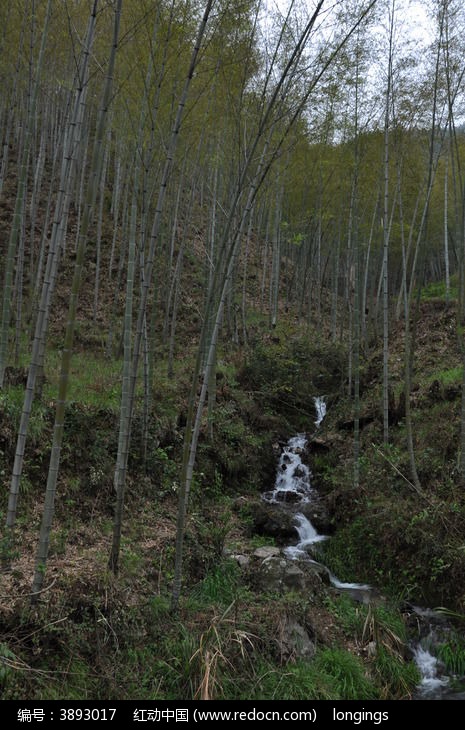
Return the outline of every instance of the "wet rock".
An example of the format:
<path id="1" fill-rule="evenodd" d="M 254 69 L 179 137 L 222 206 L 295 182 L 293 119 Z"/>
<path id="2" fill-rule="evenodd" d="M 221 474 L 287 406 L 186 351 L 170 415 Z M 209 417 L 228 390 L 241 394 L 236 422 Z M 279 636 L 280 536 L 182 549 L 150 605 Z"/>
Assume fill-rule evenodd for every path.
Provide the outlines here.
<path id="1" fill-rule="evenodd" d="M 270 556 L 262 561 L 260 565 L 250 574 L 252 584 L 258 590 L 265 592 L 281 593 L 291 591 L 299 591 L 308 597 L 324 589 L 320 566 L 314 566 L 311 562 L 298 564 L 294 561 L 288 560 L 281 556 Z"/>
<path id="2" fill-rule="evenodd" d="M 311 659 L 315 654 L 316 648 L 307 631 L 294 617 L 286 617 L 282 629 L 280 639 L 281 656 L 286 661 L 292 660 L 300 658 L 305 659 Z"/>
<path id="3" fill-rule="evenodd" d="M 306 477 L 306 473 L 304 469 L 300 466 L 297 466 L 294 471 L 292 476 L 294 477 L 292 478 L 304 478 Z"/>
<path id="4" fill-rule="evenodd" d="M 313 502 L 301 504 L 300 512 L 310 521 L 319 533 L 324 535 L 329 534 L 333 531 L 333 527 L 331 523 L 331 519 L 329 511 L 324 503 L 318 499 Z"/>
<path id="5" fill-rule="evenodd" d="M 306 587 L 306 574 L 296 564 L 287 564 L 285 569 L 283 573 L 283 582 L 289 589 L 299 591 L 304 591 Z"/>
<path id="6" fill-rule="evenodd" d="M 306 454 L 303 460 L 310 468 L 313 466 L 313 458 L 315 454 L 326 454 L 339 447 L 344 443 L 345 437 L 343 434 L 335 432 L 331 432 L 321 435 L 315 436 L 309 441 Z M 352 427 L 353 423 L 352 421 L 350 427 Z"/>
<path id="7" fill-rule="evenodd" d="M 328 443 L 327 439 L 320 437 L 314 437 L 310 443 L 309 447 L 312 452 L 327 452 L 331 449 L 331 445 Z"/>
<path id="8" fill-rule="evenodd" d="M 350 596 L 353 601 L 366 605 L 373 603 L 372 597 L 372 593 L 371 589 L 357 588 L 348 588 L 334 587 L 334 589 L 338 594 Z"/>
<path id="9" fill-rule="evenodd" d="M 291 504 L 299 502 L 302 500 L 302 495 L 296 491 L 288 490 L 278 490 L 275 495 L 275 497 L 278 501 Z"/>
<path id="10" fill-rule="evenodd" d="M 404 610 L 404 619 L 410 634 L 416 637 L 417 640 L 429 635 L 433 627 L 442 627 L 446 626 L 446 619 L 444 615 L 431 609 L 424 609 L 406 602 Z"/>
<path id="11" fill-rule="evenodd" d="M 275 442 L 272 445 L 272 450 L 276 457 L 280 457 L 279 456 L 281 452 L 281 447 L 279 443 Z"/>
<path id="12" fill-rule="evenodd" d="M 312 559 L 306 568 L 311 571 L 320 578 L 321 581 L 327 585 L 330 585 L 330 576 L 329 569 L 324 565 Z"/>
<path id="13" fill-rule="evenodd" d="M 262 497 L 265 502 L 269 502 L 273 500 L 274 498 L 274 490 L 270 490 L 263 492 Z"/>
<path id="14" fill-rule="evenodd" d="M 266 560 L 264 560 L 257 570 L 252 575 L 253 582 L 258 590 L 265 592 L 281 592 L 283 588 L 283 575 L 286 565 L 286 560 L 281 557 L 271 557 Z"/>
<path id="15" fill-rule="evenodd" d="M 274 505 L 267 504 L 261 501 L 251 506 L 251 513 L 253 521 L 253 527 L 256 534 L 273 537 L 280 543 L 287 543 L 296 536 L 296 532 L 293 522 L 293 515 L 282 509 L 279 509 Z"/>
<path id="16" fill-rule="evenodd" d="M 253 555 L 258 558 L 265 559 L 272 557 L 278 556 L 280 553 L 280 548 L 273 546 L 263 546 L 258 548 L 254 551 Z"/>

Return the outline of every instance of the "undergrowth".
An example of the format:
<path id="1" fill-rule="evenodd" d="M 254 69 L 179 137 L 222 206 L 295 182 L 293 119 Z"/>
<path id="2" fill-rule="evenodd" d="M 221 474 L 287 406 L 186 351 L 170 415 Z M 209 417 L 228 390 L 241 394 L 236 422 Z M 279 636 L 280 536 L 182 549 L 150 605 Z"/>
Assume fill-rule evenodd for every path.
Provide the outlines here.
<path id="1" fill-rule="evenodd" d="M 370 673 L 382 698 L 404 698 L 409 696 L 420 680 L 420 675 L 415 663 L 406 659 L 407 632 L 402 615 L 396 607 L 382 604 L 365 606 L 354 602 L 349 597 L 342 595 L 334 599 L 328 597 L 327 605 L 346 633 L 363 650 L 367 652 L 371 659 Z"/>

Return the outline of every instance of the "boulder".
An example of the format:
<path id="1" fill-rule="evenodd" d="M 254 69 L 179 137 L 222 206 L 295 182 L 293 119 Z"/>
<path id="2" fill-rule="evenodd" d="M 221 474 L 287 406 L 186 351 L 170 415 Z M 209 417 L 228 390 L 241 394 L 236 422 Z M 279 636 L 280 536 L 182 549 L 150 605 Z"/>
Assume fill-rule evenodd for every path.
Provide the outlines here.
<path id="1" fill-rule="evenodd" d="M 253 529 L 256 534 L 273 537 L 280 543 L 287 544 L 291 540 L 296 538 L 296 532 L 293 520 L 293 515 L 283 509 L 279 509 L 274 505 L 261 501 L 251 505 L 251 513 L 253 521 Z"/>
<path id="2" fill-rule="evenodd" d="M 288 563 L 284 569 L 282 579 L 285 586 L 291 590 L 300 591 L 304 591 L 306 588 L 306 573 L 295 563 Z"/>
<path id="3" fill-rule="evenodd" d="M 263 546 L 256 549 L 253 554 L 256 558 L 265 559 L 278 556 L 280 553 L 280 548 L 273 546 Z"/>
<path id="4" fill-rule="evenodd" d="M 325 504 L 320 499 L 316 499 L 313 501 L 308 503 L 304 503 L 299 507 L 299 511 L 309 520 L 319 533 L 323 535 L 331 533 L 333 529 L 329 512 Z"/>
<path id="5" fill-rule="evenodd" d="M 312 453 L 326 452 L 330 451 L 331 447 L 327 440 L 321 437 L 314 437 L 309 444 L 309 448 Z"/>
<path id="6" fill-rule="evenodd" d="M 301 501 L 303 496 L 296 491 L 292 490 L 278 490 L 275 495 L 277 500 L 281 502 L 286 503 L 293 504 Z"/>
<path id="7" fill-rule="evenodd" d="M 281 657 L 286 661 L 298 659 L 310 659 L 315 655 L 316 649 L 315 645 L 312 641 L 306 629 L 293 617 L 286 617 L 282 627 L 280 641 Z"/>
<path id="8" fill-rule="evenodd" d="M 330 585 L 330 573 L 328 568 L 324 565 L 314 560 L 310 560 L 308 564 L 308 569 L 312 571 L 316 575 L 317 575 L 324 584 Z"/>
<path id="9" fill-rule="evenodd" d="M 270 557 L 263 561 L 260 566 L 256 569 L 252 575 L 252 581 L 258 590 L 265 592 L 281 593 L 283 586 L 283 573 L 286 566 L 286 560 L 281 557 Z"/>
<path id="10" fill-rule="evenodd" d="M 285 593 L 291 591 L 300 592 L 308 597 L 322 590 L 323 582 L 328 582 L 327 569 L 317 564 L 313 565 L 313 561 L 296 563 L 296 561 L 288 560 L 281 556 L 270 556 L 263 560 L 250 574 L 251 582 L 257 590 L 272 593 Z"/>

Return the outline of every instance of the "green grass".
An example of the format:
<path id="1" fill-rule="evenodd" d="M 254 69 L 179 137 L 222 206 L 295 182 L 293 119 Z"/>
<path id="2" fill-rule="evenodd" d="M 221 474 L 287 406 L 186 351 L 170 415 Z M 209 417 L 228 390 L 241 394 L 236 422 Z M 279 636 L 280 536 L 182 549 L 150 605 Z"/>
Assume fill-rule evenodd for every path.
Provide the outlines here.
<path id="1" fill-rule="evenodd" d="M 342 595 L 335 598 L 327 598 L 326 605 L 350 638 L 360 645 L 374 644 L 376 650 L 373 659 L 371 671 L 377 687 L 381 687 L 381 695 L 385 698 L 400 698 L 409 696 L 420 680 L 418 669 L 414 663 L 405 661 L 403 654 L 407 636 L 405 624 L 402 616 L 395 606 L 390 606 L 381 604 L 377 606 L 367 606 L 356 603 L 346 596 Z"/>
<path id="2" fill-rule="evenodd" d="M 300 661 L 278 669 L 268 664 L 262 663 L 257 669 L 255 682 L 243 699 L 304 700 L 330 699 L 335 700 L 354 700 L 377 699 L 379 692 L 371 680 L 367 677 L 361 659 L 346 650 L 335 648 L 323 648 L 318 651 L 313 661 Z"/>
<path id="3" fill-rule="evenodd" d="M 448 641 L 440 645 L 437 650 L 437 655 L 444 664 L 447 671 L 460 676 L 465 675 L 465 638 L 453 633 Z"/>
<path id="4" fill-rule="evenodd" d="M 191 598 L 202 604 L 209 605 L 215 604 L 222 605 L 230 605 L 236 598 L 239 586 L 240 578 L 240 568 L 233 560 L 225 560 L 217 566 L 213 567 L 207 574 L 203 580 L 191 590 Z"/>
<path id="5" fill-rule="evenodd" d="M 36 676 L 7 668 L 2 676 L 6 699 L 13 699 L 27 686 L 30 699 L 84 698 L 89 699 L 195 699 L 205 695 L 212 699 L 335 700 L 367 700 L 379 698 L 405 697 L 418 678 L 415 668 L 381 644 L 371 664 L 351 651 L 338 647 L 319 646 L 313 659 L 282 664 L 274 636 L 257 624 L 254 615 L 255 597 L 251 594 L 241 597 L 238 611 L 232 603 L 238 596 L 239 584 L 234 564 L 227 562 L 210 571 L 195 591 L 196 601 L 185 598 L 178 614 L 172 614 L 168 595 L 154 596 L 142 609 L 126 608 L 96 623 L 95 618 L 103 615 L 88 608 L 77 623 L 72 621 L 49 628 L 39 639 L 47 644 L 52 639 L 59 652 L 39 654 L 31 663 L 43 673 Z M 346 601 L 340 601 L 338 614 L 360 627 L 364 614 L 349 610 Z M 9 648 L 0 646 L 0 657 L 8 657 Z M 278 596 L 274 609 L 280 610 Z"/>
<path id="6" fill-rule="evenodd" d="M 406 662 L 401 655 L 389 650 L 382 645 L 378 645 L 374 665 L 374 671 L 378 677 L 378 681 L 383 685 L 386 698 L 396 698 L 400 699 L 409 696 L 421 680 L 421 676 L 417 666 L 413 661 Z"/>
<path id="7" fill-rule="evenodd" d="M 68 401 L 114 410 L 119 409 L 121 394 L 121 377 L 122 365 L 121 361 L 106 359 L 103 355 L 99 356 L 92 353 L 75 352 L 72 359 L 68 393 Z M 43 392 L 43 400 L 54 401 L 57 397 L 59 376 L 61 364 L 61 352 L 51 349 L 47 354 L 45 363 L 46 381 Z"/>
<path id="8" fill-rule="evenodd" d="M 67 398 L 68 402 L 78 403 L 89 407 L 119 411 L 121 398 L 122 359 L 108 358 L 102 353 L 76 350 L 72 356 Z M 166 416 L 172 421 L 178 414 L 176 400 L 183 383 L 187 382 L 190 362 L 187 357 L 174 362 L 174 379 L 167 378 L 167 361 L 163 358 L 157 358 L 154 365 L 152 401 L 157 403 L 157 412 L 160 417 Z M 61 366 L 61 350 L 48 348 L 46 352 L 44 365 L 45 379 L 42 394 L 42 403 L 46 406 L 56 403 Z M 10 394 L 12 402 L 20 409 L 22 405 L 24 388 L 19 385 L 7 387 L 6 391 Z M 22 352 L 20 367 L 28 369 L 30 353 L 28 347 Z M 136 396 L 143 397 L 143 378 L 139 378 L 136 387 Z"/>
<path id="9" fill-rule="evenodd" d="M 444 279 L 436 282 L 432 282 L 422 288 L 421 295 L 422 300 L 441 299 L 446 299 L 446 284 Z M 456 299 L 458 296 L 458 276 L 454 274 L 451 278 L 450 285 L 449 299 Z"/>
<path id="10" fill-rule="evenodd" d="M 272 547 L 276 546 L 276 542 L 275 538 L 270 536 L 264 535 L 259 535 L 257 534 L 252 537 L 250 541 L 250 546 L 255 549 L 262 547 L 272 546 Z"/>
<path id="11" fill-rule="evenodd" d="M 0 394 L 0 414 L 4 414 L 5 418 L 12 423 L 15 430 L 19 427 L 24 397 L 24 388 L 20 385 L 8 385 Z M 34 444 L 38 443 L 44 432 L 47 426 L 47 407 L 41 403 L 34 402 L 29 422 L 29 427 L 28 432 L 29 438 Z"/>
<path id="12" fill-rule="evenodd" d="M 77 350 L 72 354 L 71 368 L 68 389 L 68 401 L 81 403 L 86 405 L 111 409 L 118 409 L 120 404 L 122 361 L 115 358 L 107 358 L 102 354 Z M 61 350 L 50 348 L 46 350 L 44 366 L 45 380 L 42 399 L 45 404 L 56 401 L 61 367 Z M 26 347 L 21 354 L 20 367 L 28 369 L 30 361 L 30 348 Z M 23 386 L 14 386 L 19 393 L 18 398 L 22 405 Z M 14 391 L 10 386 L 9 390 Z"/>
<path id="13" fill-rule="evenodd" d="M 367 621 L 371 622 L 376 628 L 377 632 L 394 635 L 402 642 L 406 641 L 406 630 L 402 615 L 395 606 L 384 605 L 384 604 L 367 606 L 356 602 L 343 594 L 335 597 L 327 597 L 326 606 L 336 618 L 346 632 L 353 635 L 357 641 L 362 641 L 367 631 Z"/>
<path id="14" fill-rule="evenodd" d="M 462 382 L 463 376 L 463 366 L 456 366 L 456 367 L 436 372 L 428 376 L 426 383 L 429 384 L 436 380 L 440 382 L 444 386 L 452 385 L 456 385 Z"/>

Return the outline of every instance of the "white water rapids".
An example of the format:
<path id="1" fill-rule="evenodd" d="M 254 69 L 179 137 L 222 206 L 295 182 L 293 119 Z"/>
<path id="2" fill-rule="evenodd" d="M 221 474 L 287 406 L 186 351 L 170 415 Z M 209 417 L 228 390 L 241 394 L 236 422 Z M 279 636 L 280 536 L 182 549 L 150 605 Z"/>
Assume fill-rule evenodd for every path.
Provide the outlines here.
<path id="1" fill-rule="evenodd" d="M 274 504 L 285 504 L 297 506 L 310 503 L 318 497 L 311 483 L 311 473 L 309 467 L 301 460 L 307 444 L 307 438 L 305 434 L 298 434 L 289 440 L 284 448 L 278 463 L 277 474 L 274 489 L 263 495 L 264 500 Z M 306 516 L 300 511 L 296 511 L 294 517 L 295 527 L 300 540 L 296 545 L 285 547 L 284 553 L 289 559 L 311 561 L 311 546 L 328 538 L 328 536 L 320 534 Z M 348 591 L 355 595 L 359 592 L 361 598 L 370 590 L 370 586 L 363 584 L 342 582 L 328 570 L 329 579 L 332 585 L 338 589 Z M 314 400 L 316 415 L 315 425 L 318 429 L 326 414 L 326 404 L 323 397 L 315 397 Z"/>
<path id="2" fill-rule="evenodd" d="M 326 415 L 327 407 L 323 396 L 319 396 L 314 398 L 315 409 L 316 411 L 317 417 L 314 423 L 317 428 L 320 426 Z"/>
<path id="3" fill-rule="evenodd" d="M 449 685 L 449 677 L 439 675 L 439 663 L 437 658 L 426 648 L 419 644 L 414 650 L 414 658 L 422 676 L 421 682 L 418 688 L 418 693 L 420 697 L 426 697 L 433 694 L 437 695 L 441 690 Z"/>
<path id="4" fill-rule="evenodd" d="M 263 500 L 294 512 L 294 523 L 298 538 L 297 544 L 283 548 L 284 555 L 290 560 L 302 560 L 315 563 L 311 553 L 314 545 L 330 538 L 325 535 L 320 534 L 308 518 L 300 510 L 317 500 L 318 495 L 311 483 L 311 470 L 302 460 L 307 442 L 306 434 L 298 434 L 290 439 L 284 448 L 278 463 L 277 473 L 274 489 L 263 494 Z M 441 666 L 437 659 L 430 651 L 432 644 L 431 636 L 413 647 L 413 655 L 422 677 L 417 693 L 418 699 L 431 699 L 445 696 L 449 687 L 449 678 L 441 673 Z M 331 585 L 340 590 L 346 592 L 359 601 L 366 602 L 370 600 L 371 587 L 366 584 L 342 582 L 327 569 Z M 326 414 L 326 405 L 323 397 L 314 398 L 316 414 L 315 425 L 318 429 Z"/>

